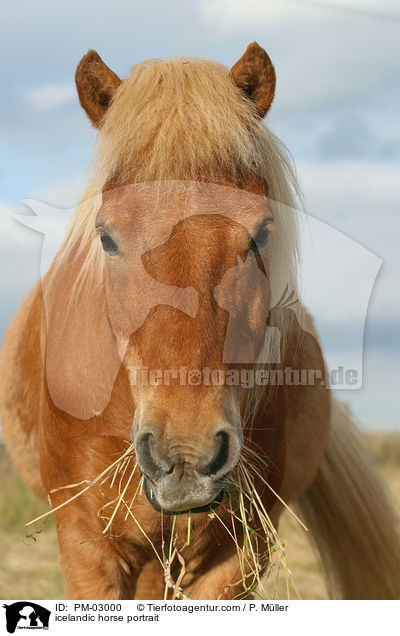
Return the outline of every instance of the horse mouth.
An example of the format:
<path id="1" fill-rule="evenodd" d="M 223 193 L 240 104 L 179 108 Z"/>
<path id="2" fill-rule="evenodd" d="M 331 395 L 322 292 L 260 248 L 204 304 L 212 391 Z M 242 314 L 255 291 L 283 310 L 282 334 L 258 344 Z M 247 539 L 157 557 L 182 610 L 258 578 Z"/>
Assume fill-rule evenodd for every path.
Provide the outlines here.
<path id="1" fill-rule="evenodd" d="M 222 488 L 218 494 L 213 498 L 213 500 L 206 504 L 198 507 L 191 507 L 187 509 L 177 510 L 169 510 L 160 506 L 155 496 L 149 480 L 145 475 L 144 478 L 143 489 L 149 502 L 155 511 L 168 515 L 178 515 L 192 513 L 210 513 L 220 505 L 224 496 L 224 488 Z"/>

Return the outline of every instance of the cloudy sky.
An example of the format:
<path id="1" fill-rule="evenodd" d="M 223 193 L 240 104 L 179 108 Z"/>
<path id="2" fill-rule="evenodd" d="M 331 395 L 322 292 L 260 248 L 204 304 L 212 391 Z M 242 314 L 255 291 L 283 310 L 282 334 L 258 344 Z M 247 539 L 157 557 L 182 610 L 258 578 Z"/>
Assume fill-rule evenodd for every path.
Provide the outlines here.
<path id="1" fill-rule="evenodd" d="M 254 39 L 267 50 L 277 70 L 277 95 L 268 117 L 269 123 L 289 148 L 295 160 L 310 216 L 304 220 L 304 297 L 315 315 L 331 368 L 342 362 L 347 369 L 359 364 L 365 318 L 362 388 L 339 392 L 350 403 L 362 426 L 370 428 L 400 428 L 399 403 L 400 302 L 399 298 L 400 162 L 400 7 L 397 0 L 211 0 L 86 1 L 71 0 L 64 4 L 41 0 L 34 3 L 17 1 L 3 8 L 0 43 L 2 66 L 0 113 L 0 225 L 1 293 L 0 330 L 2 334 L 21 299 L 39 276 L 42 236 L 18 223 L 11 214 L 28 212 L 21 202 L 27 199 L 38 200 L 61 209 L 73 207 L 88 180 L 95 135 L 77 101 L 73 80 L 76 65 L 89 48 L 95 48 L 110 67 L 122 77 L 133 64 L 147 58 L 188 55 L 216 59 L 231 67 Z"/>

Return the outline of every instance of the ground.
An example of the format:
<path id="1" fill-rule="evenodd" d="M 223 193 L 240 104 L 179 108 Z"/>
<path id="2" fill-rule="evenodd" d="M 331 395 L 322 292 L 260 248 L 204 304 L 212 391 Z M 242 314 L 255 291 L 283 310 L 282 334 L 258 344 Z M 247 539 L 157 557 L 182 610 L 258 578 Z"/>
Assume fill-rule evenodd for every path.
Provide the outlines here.
<path id="1" fill-rule="evenodd" d="M 53 519 L 49 519 L 42 533 L 32 537 L 27 537 L 27 531 L 22 524 L 47 510 L 47 505 L 39 501 L 26 489 L 12 467 L 3 446 L 0 446 L 0 482 L 2 486 L 2 494 L 0 504 L 0 599 L 61 599 L 66 597 L 58 562 L 56 533 Z M 287 512 L 280 525 L 280 535 L 285 541 L 288 567 L 291 571 L 296 591 L 292 596 L 307 599 L 323 599 L 328 598 L 326 589 L 316 557 L 305 533 Z M 397 498 L 400 502 L 400 434 L 375 433 L 366 435 L 366 440 L 370 450 Z M 280 598 L 286 598 L 284 577 L 280 577 L 278 588 L 281 592 Z M 40 529 L 40 524 L 36 524 L 35 530 Z"/>

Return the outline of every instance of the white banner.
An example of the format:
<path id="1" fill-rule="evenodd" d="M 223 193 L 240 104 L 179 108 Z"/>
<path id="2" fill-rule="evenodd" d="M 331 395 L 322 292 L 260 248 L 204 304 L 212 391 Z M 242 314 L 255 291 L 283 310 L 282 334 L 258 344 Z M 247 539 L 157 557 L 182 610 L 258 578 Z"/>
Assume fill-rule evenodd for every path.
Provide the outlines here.
<path id="1" fill-rule="evenodd" d="M 73 634 L 77 636 L 83 634 L 131 634 L 137 632 L 151 636 L 163 634 L 185 634 L 195 631 L 197 635 L 203 630 L 207 633 L 237 635 L 248 634 L 249 630 L 261 629 L 263 634 L 306 634 L 310 636 L 326 636 L 356 632 L 365 636 L 387 633 L 393 633 L 394 626 L 398 624 L 400 601 L 278 601 L 239 600 L 235 601 L 14 601 L 4 601 L 0 624 L 2 634 L 13 633 L 22 636 L 20 630 L 47 631 L 52 634 Z"/>

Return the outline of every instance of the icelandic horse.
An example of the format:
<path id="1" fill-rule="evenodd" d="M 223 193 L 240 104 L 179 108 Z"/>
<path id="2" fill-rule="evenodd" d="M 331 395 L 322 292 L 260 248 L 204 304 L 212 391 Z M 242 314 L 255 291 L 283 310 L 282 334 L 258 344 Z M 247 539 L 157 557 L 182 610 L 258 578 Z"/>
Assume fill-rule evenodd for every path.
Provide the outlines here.
<path id="1" fill-rule="evenodd" d="M 363 448 L 347 411 L 334 397 L 323 382 L 267 382 L 269 377 L 287 368 L 316 371 L 325 379 L 324 359 L 311 319 L 297 297 L 298 252 L 295 208 L 299 206 L 295 172 L 283 144 L 262 124 L 275 93 L 275 71 L 267 53 L 254 42 L 230 70 L 216 62 L 194 59 L 151 60 L 135 66 L 123 82 L 94 51 L 88 51 L 75 71 L 79 101 L 99 133 L 93 178 L 74 215 L 69 232 L 49 270 L 23 302 L 5 336 L 1 359 L 1 408 L 5 445 L 26 484 L 41 498 L 49 493 L 55 513 L 61 564 L 68 597 L 82 599 L 180 598 L 229 599 L 248 596 L 268 565 L 274 537 L 266 537 L 269 528 L 276 528 L 285 505 L 296 505 L 318 549 L 333 595 L 350 599 L 399 598 L 400 553 L 397 514 L 385 486 Z M 240 381 L 249 359 L 261 382 L 246 386 Z M 198 381 L 199 370 L 218 370 L 216 381 Z M 132 379 L 132 368 L 154 372 L 148 381 Z M 275 347 L 280 355 L 272 360 L 263 356 Z M 83 486 L 85 493 L 62 505 Z"/>

